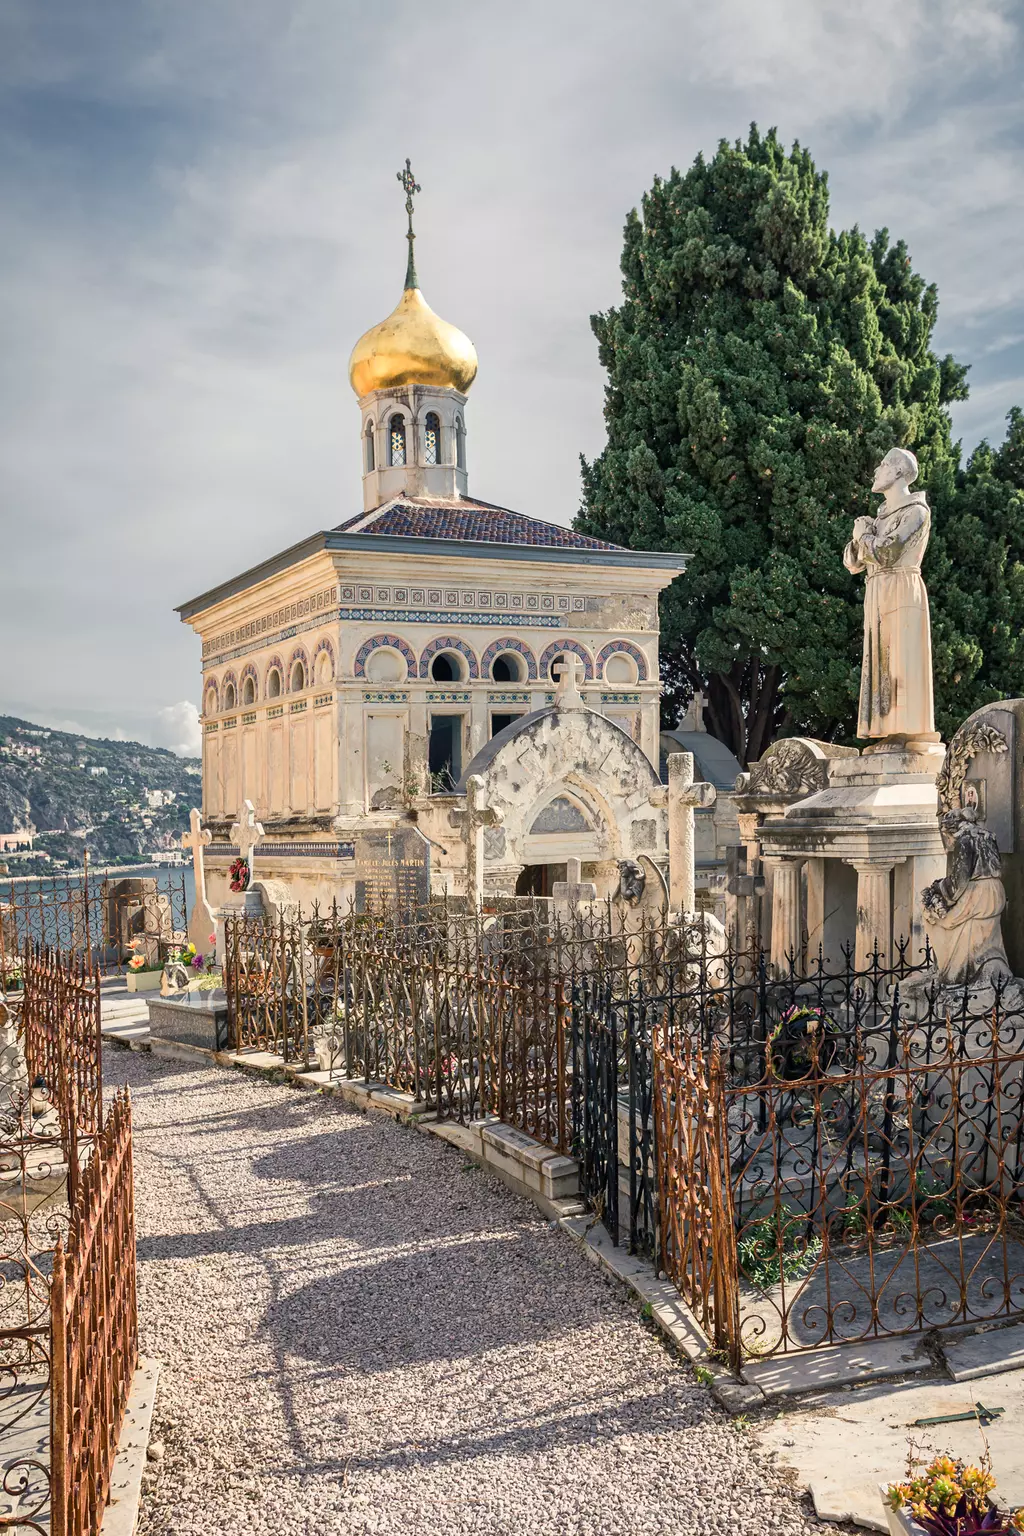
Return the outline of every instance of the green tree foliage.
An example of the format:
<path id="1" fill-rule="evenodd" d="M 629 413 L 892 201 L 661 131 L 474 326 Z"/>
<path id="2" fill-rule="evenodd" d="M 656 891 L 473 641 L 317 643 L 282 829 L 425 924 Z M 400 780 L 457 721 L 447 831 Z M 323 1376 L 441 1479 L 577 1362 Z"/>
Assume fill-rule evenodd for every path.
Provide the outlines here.
<path id="1" fill-rule="evenodd" d="M 607 447 L 593 463 L 583 462 L 584 504 L 577 523 L 586 532 L 634 547 L 692 551 L 690 568 L 663 597 L 661 624 L 669 711 L 701 687 L 708 698 L 708 726 L 745 761 L 758 757 L 776 734 L 800 731 L 829 739 L 847 733 L 855 718 L 860 656 L 862 585 L 843 569 L 842 551 L 855 517 L 875 510 L 869 489 L 875 464 L 893 444 L 912 446 L 933 501 L 954 497 L 957 465 L 947 405 L 966 396 L 963 367 L 931 351 L 937 295 L 912 268 L 906 247 L 881 231 L 869 242 L 857 229 L 837 234 L 829 229 L 827 178 L 798 144 L 790 152 L 753 126 L 747 143 L 721 144 L 713 159 L 656 181 L 625 226 L 622 305 L 591 319 L 608 379 L 606 398 Z M 947 670 L 952 678 L 965 644 L 956 619 L 949 628 Z"/>
<path id="2" fill-rule="evenodd" d="M 1009 413 L 1006 439 L 997 450 L 981 442 L 956 480 L 953 490 L 939 501 L 933 523 L 934 533 L 926 571 L 932 594 L 932 627 L 938 727 L 947 739 L 969 713 L 986 701 L 1024 694 L 1024 413 L 1016 407 Z"/>

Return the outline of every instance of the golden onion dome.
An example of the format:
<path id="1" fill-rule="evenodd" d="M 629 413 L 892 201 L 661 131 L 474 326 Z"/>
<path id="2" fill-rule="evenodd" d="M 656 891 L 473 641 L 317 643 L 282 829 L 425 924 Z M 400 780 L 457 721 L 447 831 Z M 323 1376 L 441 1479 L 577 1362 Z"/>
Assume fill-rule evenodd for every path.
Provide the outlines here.
<path id="1" fill-rule="evenodd" d="M 357 396 L 362 398 L 374 390 L 409 384 L 446 387 L 466 392 L 472 383 L 478 368 L 477 355 L 472 343 L 459 329 L 440 318 L 431 309 L 417 286 L 407 286 L 392 314 L 367 331 L 354 346 L 349 363 L 350 382 Z"/>

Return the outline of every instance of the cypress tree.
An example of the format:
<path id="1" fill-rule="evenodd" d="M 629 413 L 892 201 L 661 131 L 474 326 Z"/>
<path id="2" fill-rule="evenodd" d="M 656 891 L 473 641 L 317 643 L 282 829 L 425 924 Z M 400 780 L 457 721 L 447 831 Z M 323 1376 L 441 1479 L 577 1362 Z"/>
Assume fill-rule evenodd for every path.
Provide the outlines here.
<path id="1" fill-rule="evenodd" d="M 913 448 L 932 501 L 954 498 L 958 463 L 947 406 L 966 395 L 965 368 L 931 351 L 937 294 L 913 269 L 905 245 L 881 231 L 869 242 L 856 228 L 836 235 L 829 228 L 827 178 L 798 144 L 787 154 L 773 130 L 763 137 L 753 125 L 747 143 L 721 143 L 714 158 L 656 180 L 625 226 L 622 304 L 591 319 L 605 370 L 607 445 L 595 462 L 582 464 L 584 503 L 577 521 L 583 531 L 634 547 L 690 551 L 690 567 L 663 596 L 660 620 L 668 712 L 702 688 L 708 700 L 708 727 L 745 762 L 759 757 L 776 734 L 802 732 L 830 739 L 848 733 L 855 719 L 860 656 L 862 585 L 843 570 L 842 553 L 855 517 L 876 509 L 869 490 L 875 464 L 894 443 Z M 950 678 L 965 640 L 954 617 L 948 638 Z"/>

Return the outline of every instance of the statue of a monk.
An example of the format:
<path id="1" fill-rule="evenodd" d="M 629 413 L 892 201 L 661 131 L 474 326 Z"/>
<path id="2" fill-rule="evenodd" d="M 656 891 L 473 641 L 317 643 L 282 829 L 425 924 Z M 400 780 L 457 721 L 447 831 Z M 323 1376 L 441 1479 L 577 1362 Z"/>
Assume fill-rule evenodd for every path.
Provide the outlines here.
<path id="1" fill-rule="evenodd" d="M 920 473 L 915 455 L 907 450 L 895 447 L 884 457 L 875 474 L 871 491 L 884 494 L 885 503 L 876 517 L 858 517 L 844 553 L 844 564 L 852 574 L 866 572 L 863 654 L 857 735 L 875 742 L 866 751 L 939 741 L 935 731 L 929 605 L 920 569 L 930 533 L 930 512 L 924 492 L 911 493 L 908 488 Z"/>
<path id="2" fill-rule="evenodd" d="M 1001 916 L 1006 904 L 999 849 L 994 836 L 976 823 L 976 813 L 972 807 L 947 812 L 940 817 L 940 831 L 947 854 L 947 874 L 922 891 L 922 909 L 942 985 L 989 982 L 1011 977 L 1001 932 Z"/>

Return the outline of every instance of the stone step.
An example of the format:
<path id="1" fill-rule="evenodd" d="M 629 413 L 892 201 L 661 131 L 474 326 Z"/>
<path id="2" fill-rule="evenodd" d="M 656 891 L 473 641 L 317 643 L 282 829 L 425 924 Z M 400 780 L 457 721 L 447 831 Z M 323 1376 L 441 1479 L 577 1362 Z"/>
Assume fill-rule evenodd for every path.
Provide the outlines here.
<path id="1" fill-rule="evenodd" d="M 988 1329 L 963 1336 L 955 1340 L 942 1341 L 942 1352 L 949 1375 L 956 1383 L 1024 1368 L 1024 1323 L 1012 1326 Z"/>

